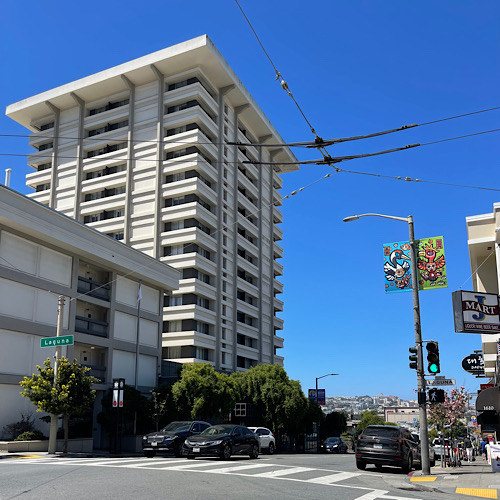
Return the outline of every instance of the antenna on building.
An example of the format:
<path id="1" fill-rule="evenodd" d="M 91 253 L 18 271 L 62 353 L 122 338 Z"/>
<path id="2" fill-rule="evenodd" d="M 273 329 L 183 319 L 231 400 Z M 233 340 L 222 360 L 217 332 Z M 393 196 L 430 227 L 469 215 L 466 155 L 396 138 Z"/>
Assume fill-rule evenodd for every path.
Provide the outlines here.
<path id="1" fill-rule="evenodd" d="M 11 168 L 7 168 L 5 171 L 5 180 L 4 184 L 6 187 L 10 187 L 10 179 L 12 170 Z"/>

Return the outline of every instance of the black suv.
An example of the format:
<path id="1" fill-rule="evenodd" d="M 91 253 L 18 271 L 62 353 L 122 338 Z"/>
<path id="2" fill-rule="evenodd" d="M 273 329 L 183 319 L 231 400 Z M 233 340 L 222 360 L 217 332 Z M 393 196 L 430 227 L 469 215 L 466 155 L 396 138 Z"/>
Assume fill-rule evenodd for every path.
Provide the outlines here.
<path id="1" fill-rule="evenodd" d="M 364 470 L 367 464 L 374 464 L 379 469 L 383 465 L 389 465 L 401 467 L 403 472 L 407 473 L 411 471 L 414 461 L 421 462 L 418 444 L 414 439 L 410 431 L 401 427 L 386 425 L 368 425 L 358 437 L 356 445 L 356 464 L 358 469 Z"/>
<path id="2" fill-rule="evenodd" d="M 159 431 L 145 435 L 142 440 L 143 452 L 146 457 L 154 457 L 157 452 L 173 452 L 178 457 L 182 456 L 182 450 L 185 439 L 191 436 L 198 434 L 212 425 L 202 421 L 174 421 Z"/>

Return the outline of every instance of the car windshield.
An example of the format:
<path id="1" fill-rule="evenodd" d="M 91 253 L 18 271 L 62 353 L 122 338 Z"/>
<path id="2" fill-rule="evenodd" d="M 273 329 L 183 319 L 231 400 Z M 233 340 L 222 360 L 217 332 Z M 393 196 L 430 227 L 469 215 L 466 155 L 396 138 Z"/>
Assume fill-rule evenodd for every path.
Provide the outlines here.
<path id="1" fill-rule="evenodd" d="M 340 441 L 339 438 L 335 438 L 335 437 L 333 438 L 327 438 L 325 441 L 326 444 L 335 444 L 339 442 Z"/>
<path id="2" fill-rule="evenodd" d="M 234 427 L 234 425 L 215 425 L 217 426 L 212 426 L 207 428 L 203 431 L 199 435 L 210 436 L 229 433 Z"/>
<path id="3" fill-rule="evenodd" d="M 192 422 L 186 421 L 174 421 L 169 424 L 160 431 L 163 432 L 169 432 L 178 431 L 176 432 L 188 431 L 190 427 L 191 423 Z"/>
<path id="4" fill-rule="evenodd" d="M 367 428 L 361 433 L 365 436 L 375 436 L 389 438 L 395 438 L 399 437 L 400 433 L 399 428 Z"/>

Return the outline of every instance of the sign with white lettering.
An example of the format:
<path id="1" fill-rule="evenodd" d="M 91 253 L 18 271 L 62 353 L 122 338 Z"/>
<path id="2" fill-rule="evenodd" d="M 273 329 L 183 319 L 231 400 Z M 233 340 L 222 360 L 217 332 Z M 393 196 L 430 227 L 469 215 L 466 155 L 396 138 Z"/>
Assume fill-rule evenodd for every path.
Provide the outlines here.
<path id="1" fill-rule="evenodd" d="M 455 331 L 461 333 L 467 333 L 496 334 L 500 333 L 500 304 L 498 295 L 479 292 L 463 291 L 452 292 L 453 310 L 455 326 Z"/>
<path id="2" fill-rule="evenodd" d="M 484 360 L 482 354 L 471 354 L 462 360 L 462 368 L 469 373 L 476 375 L 484 374 Z"/>
<path id="3" fill-rule="evenodd" d="M 74 345 L 74 335 L 65 335 L 67 336 L 62 336 L 43 338 L 40 339 L 40 348 L 49 347 L 55 347 L 69 345 Z"/>

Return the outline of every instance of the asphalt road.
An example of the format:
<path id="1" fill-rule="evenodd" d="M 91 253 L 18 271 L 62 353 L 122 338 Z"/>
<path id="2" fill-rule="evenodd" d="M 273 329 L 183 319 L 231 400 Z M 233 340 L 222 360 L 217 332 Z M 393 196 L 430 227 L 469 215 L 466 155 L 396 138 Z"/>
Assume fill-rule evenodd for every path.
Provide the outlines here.
<path id="1" fill-rule="evenodd" d="M 261 455 L 256 461 L 245 457 L 233 457 L 229 462 L 216 459 L 201 459 L 191 460 L 158 456 L 154 458 L 134 457 L 115 458 L 111 457 L 77 458 L 42 456 L 38 458 L 8 458 L 0 461 L 0 499 L 74 500 L 111 498 L 120 500 L 137 499 L 201 499 L 205 500 L 216 499 L 271 499 L 275 500 L 306 499 L 366 500 L 387 499 L 436 499 L 436 492 L 419 491 L 409 484 L 406 476 L 398 469 L 387 467 L 380 471 L 368 466 L 365 472 L 356 469 L 353 453 L 344 455 Z M 449 495 L 439 494 L 444 500 Z"/>

